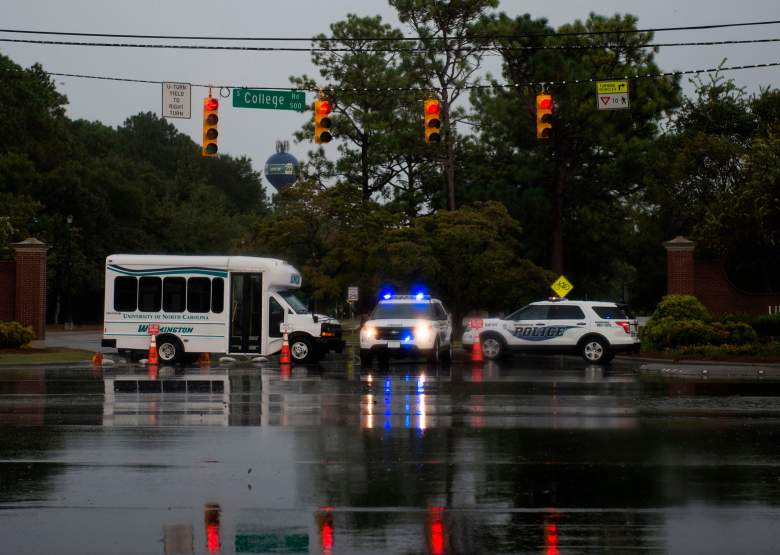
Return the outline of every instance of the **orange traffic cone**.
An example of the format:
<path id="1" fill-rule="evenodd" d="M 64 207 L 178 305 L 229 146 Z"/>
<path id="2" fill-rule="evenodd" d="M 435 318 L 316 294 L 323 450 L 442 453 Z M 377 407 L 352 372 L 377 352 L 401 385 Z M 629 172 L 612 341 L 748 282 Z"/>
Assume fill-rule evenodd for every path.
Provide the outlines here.
<path id="1" fill-rule="evenodd" d="M 484 359 L 481 347 L 481 343 L 479 333 L 476 329 L 472 350 L 471 357 L 471 362 L 483 362 Z"/>
<path id="2" fill-rule="evenodd" d="M 198 364 L 201 366 L 206 366 L 210 365 L 210 355 L 208 352 L 204 352 L 199 354 Z"/>
<path id="3" fill-rule="evenodd" d="M 282 345 L 280 353 L 279 364 L 291 364 L 291 359 L 290 350 L 288 341 L 287 332 L 283 332 Z"/>
<path id="4" fill-rule="evenodd" d="M 102 352 L 96 352 L 92 355 L 91 360 L 91 362 L 93 366 L 98 366 L 102 365 L 103 361 L 103 357 Z"/>
<path id="5" fill-rule="evenodd" d="M 152 334 L 151 337 L 148 356 L 148 365 L 154 365 L 158 364 L 158 357 L 156 341 L 156 335 Z"/>

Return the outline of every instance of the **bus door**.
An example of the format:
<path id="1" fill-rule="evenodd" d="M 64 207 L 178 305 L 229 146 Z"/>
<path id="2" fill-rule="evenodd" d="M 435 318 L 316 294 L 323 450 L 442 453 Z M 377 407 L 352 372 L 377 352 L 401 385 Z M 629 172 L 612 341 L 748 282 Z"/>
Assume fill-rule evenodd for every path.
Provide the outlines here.
<path id="1" fill-rule="evenodd" d="M 262 317 L 262 273 L 231 273 L 230 335 L 229 352 L 234 353 L 261 353 L 262 341 L 261 327 Z"/>

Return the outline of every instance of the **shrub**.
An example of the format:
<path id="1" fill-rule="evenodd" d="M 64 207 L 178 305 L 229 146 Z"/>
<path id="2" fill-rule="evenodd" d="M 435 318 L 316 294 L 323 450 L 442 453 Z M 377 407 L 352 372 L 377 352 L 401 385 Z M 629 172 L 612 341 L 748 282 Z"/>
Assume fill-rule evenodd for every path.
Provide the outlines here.
<path id="1" fill-rule="evenodd" d="M 0 322 L 0 348 L 18 348 L 30 342 L 35 338 L 35 334 L 31 326 L 23 326 L 19 323 L 15 321 L 9 322 Z"/>
<path id="2" fill-rule="evenodd" d="M 666 317 L 658 320 L 651 319 L 644 328 L 642 334 L 643 346 L 644 350 L 659 350 L 672 349 L 680 346 L 689 345 L 722 344 L 728 337 L 727 331 L 701 321 L 689 319 L 677 320 L 671 317 Z"/>
<path id="3" fill-rule="evenodd" d="M 753 343 L 757 341 L 758 335 L 754 329 L 746 323 L 740 322 L 726 321 L 728 322 L 716 322 L 711 325 L 722 338 L 719 344 L 742 345 Z"/>
<path id="4" fill-rule="evenodd" d="M 740 357 L 748 356 L 754 357 L 777 358 L 780 354 L 780 342 L 772 342 L 764 344 L 756 343 L 742 345 L 736 345 L 726 344 L 718 346 L 712 345 L 697 345 L 680 347 L 674 351 L 674 355 L 679 357 L 694 356 L 709 359 Z"/>
<path id="5" fill-rule="evenodd" d="M 780 314 L 774 314 L 772 315 L 766 315 L 758 317 L 750 323 L 758 335 L 764 337 L 780 337 Z"/>
<path id="6" fill-rule="evenodd" d="M 651 320 L 655 319 L 672 318 L 676 320 L 696 320 L 708 323 L 711 319 L 711 315 L 703 304 L 694 295 L 667 295 L 661 301 L 652 315 Z"/>

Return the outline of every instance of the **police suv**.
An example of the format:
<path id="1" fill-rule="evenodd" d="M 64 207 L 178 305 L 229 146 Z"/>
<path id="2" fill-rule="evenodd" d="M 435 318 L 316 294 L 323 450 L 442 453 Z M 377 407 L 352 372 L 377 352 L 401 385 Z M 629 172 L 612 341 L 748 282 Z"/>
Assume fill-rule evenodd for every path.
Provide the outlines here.
<path id="1" fill-rule="evenodd" d="M 361 328 L 360 337 L 360 357 L 362 366 L 370 366 L 373 353 L 382 356 L 424 356 L 429 362 L 450 361 L 452 356 L 452 320 L 441 301 L 420 293 L 413 295 L 393 295 L 388 293 L 383 295 L 370 317 Z"/>
<path id="2" fill-rule="evenodd" d="M 579 353 L 589 363 L 605 363 L 611 361 L 617 353 L 638 353 L 640 345 L 637 332 L 637 321 L 625 306 L 610 302 L 565 300 L 553 298 L 547 301 L 531 303 L 502 319 L 492 318 L 482 320 L 482 326 L 478 331 L 484 356 L 489 359 L 496 359 L 509 352 L 562 353 Z M 466 328 L 462 338 L 464 348 L 471 350 L 477 330 L 472 328 L 472 320 Z"/>

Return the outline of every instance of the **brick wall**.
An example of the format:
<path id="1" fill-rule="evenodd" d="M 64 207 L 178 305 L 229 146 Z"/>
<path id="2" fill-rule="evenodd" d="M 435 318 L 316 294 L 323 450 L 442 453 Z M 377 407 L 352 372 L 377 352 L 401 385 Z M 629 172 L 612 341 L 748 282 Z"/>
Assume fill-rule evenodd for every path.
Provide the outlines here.
<path id="1" fill-rule="evenodd" d="M 664 244 L 667 250 L 667 294 L 694 294 L 714 315 L 727 313 L 760 315 L 769 313 L 768 307 L 780 307 L 780 293 L 753 293 L 742 291 L 730 282 L 721 262 L 697 260 L 695 256 L 695 243 L 682 237 L 678 237 Z"/>
<path id="2" fill-rule="evenodd" d="M 45 244 L 35 239 L 30 238 L 18 243 L 13 244 L 15 251 L 16 272 L 15 320 L 26 326 L 32 326 L 37 339 L 45 339 L 46 307 L 46 252 L 48 248 Z"/>
<path id="3" fill-rule="evenodd" d="M 12 260 L 7 261 L 3 260 L 0 263 L 0 321 L 10 321 L 14 319 L 15 297 L 15 262 Z"/>

